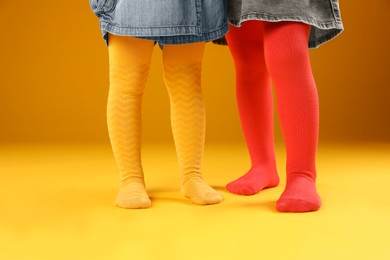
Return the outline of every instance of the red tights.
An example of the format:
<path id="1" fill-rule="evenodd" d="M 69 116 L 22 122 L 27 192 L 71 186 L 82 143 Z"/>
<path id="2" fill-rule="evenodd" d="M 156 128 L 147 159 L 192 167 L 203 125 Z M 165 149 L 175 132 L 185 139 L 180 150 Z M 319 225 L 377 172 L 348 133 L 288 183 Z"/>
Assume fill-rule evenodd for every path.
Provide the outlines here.
<path id="1" fill-rule="evenodd" d="M 251 159 L 252 167 L 245 175 L 227 185 L 227 189 L 234 194 L 249 195 L 255 194 L 266 188 L 278 186 L 279 180 L 276 167 L 274 145 L 273 99 L 270 81 L 274 82 L 278 113 L 286 146 L 287 160 L 287 181 L 285 190 L 277 202 L 276 207 L 278 211 L 286 212 L 304 212 L 318 210 L 322 204 L 315 185 L 316 175 L 315 160 L 318 140 L 319 118 L 318 96 L 311 69 L 307 46 L 310 26 L 302 23 L 290 22 L 276 22 L 248 21 L 238 28 L 231 26 L 230 31 L 226 36 L 235 64 L 236 71 L 237 99 L 241 122 Z"/>

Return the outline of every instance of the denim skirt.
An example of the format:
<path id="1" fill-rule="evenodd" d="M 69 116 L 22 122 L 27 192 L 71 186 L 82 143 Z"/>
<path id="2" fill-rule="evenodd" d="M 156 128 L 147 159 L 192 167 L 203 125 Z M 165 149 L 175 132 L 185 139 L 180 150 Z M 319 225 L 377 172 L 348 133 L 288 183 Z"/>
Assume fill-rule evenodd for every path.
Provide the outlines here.
<path id="1" fill-rule="evenodd" d="M 338 0 L 228 0 L 228 19 L 231 24 L 235 26 L 240 26 L 244 21 L 253 20 L 260 20 L 272 22 L 285 21 L 289 21 L 302 22 L 311 25 L 310 35 L 308 44 L 309 48 L 315 48 L 339 35 L 343 30 L 343 24 L 341 18 Z"/>
<path id="2" fill-rule="evenodd" d="M 157 41 L 160 45 L 167 44 L 181 44 L 197 42 L 205 42 L 220 38 L 228 31 L 227 16 L 227 4 L 226 0 L 90 0 L 90 5 L 93 12 L 99 19 L 102 35 L 108 46 L 108 33 L 116 35 L 137 37 Z"/>

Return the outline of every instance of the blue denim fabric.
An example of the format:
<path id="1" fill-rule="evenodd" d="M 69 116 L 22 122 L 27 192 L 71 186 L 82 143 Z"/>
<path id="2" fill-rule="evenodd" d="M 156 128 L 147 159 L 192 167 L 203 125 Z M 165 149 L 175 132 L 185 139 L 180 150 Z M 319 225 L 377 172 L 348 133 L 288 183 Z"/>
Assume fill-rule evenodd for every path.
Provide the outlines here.
<path id="1" fill-rule="evenodd" d="M 260 20 L 273 22 L 284 21 L 291 21 L 302 22 L 311 25 L 311 31 L 308 44 L 309 48 L 315 48 L 339 35 L 344 30 L 341 18 L 338 0 L 228 0 L 228 19 L 230 24 L 237 26 L 241 26 L 242 22 L 249 20 Z"/>
<path id="2" fill-rule="evenodd" d="M 157 42 L 161 45 L 166 44 L 180 44 L 209 41 L 220 38 L 228 31 L 227 20 L 227 4 L 226 0 L 90 0 L 90 6 L 99 19 L 103 37 L 108 45 L 108 33 L 117 35 L 130 36 L 153 40 Z"/>

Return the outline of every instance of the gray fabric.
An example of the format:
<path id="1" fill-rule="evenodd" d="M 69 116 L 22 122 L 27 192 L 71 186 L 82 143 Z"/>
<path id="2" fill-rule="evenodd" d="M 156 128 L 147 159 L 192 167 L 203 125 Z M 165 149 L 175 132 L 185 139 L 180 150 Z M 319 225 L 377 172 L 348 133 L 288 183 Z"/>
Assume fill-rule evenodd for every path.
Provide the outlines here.
<path id="1" fill-rule="evenodd" d="M 311 31 L 308 44 L 309 48 L 315 48 L 324 43 L 334 38 L 343 31 L 343 24 L 341 18 L 338 0 L 228 0 L 228 20 L 232 25 L 239 26 L 245 21 L 250 20 L 260 20 L 272 22 L 285 21 L 293 21 L 302 22 L 311 25 Z"/>

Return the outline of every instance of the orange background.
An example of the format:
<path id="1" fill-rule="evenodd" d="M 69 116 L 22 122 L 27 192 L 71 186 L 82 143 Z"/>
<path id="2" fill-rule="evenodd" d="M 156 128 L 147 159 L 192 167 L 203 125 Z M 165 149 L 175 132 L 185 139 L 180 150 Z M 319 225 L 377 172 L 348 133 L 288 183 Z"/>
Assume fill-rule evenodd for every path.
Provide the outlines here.
<path id="1" fill-rule="evenodd" d="M 101 37 L 97 19 L 90 10 L 88 1 L 19 1 L 1 0 L 0 5 L 1 50 L 0 67 L 0 120 L 0 142 L 108 141 L 106 126 L 105 111 L 108 86 L 108 64 L 107 49 Z M 390 35 L 388 16 L 390 9 L 390 1 L 379 0 L 369 4 L 362 0 L 340 2 L 341 12 L 346 31 L 333 41 L 311 52 L 312 64 L 320 96 L 320 139 L 327 141 L 390 141 L 390 90 L 388 77 L 390 57 L 388 47 Z M 237 114 L 234 94 L 234 69 L 228 48 L 208 44 L 205 53 L 203 71 L 203 86 L 207 109 L 207 141 L 243 141 Z M 171 140 L 168 98 L 162 78 L 161 50 L 155 47 L 152 64 L 144 100 L 144 140 L 154 142 Z M 277 141 L 281 140 L 280 131 L 277 127 Z"/>

